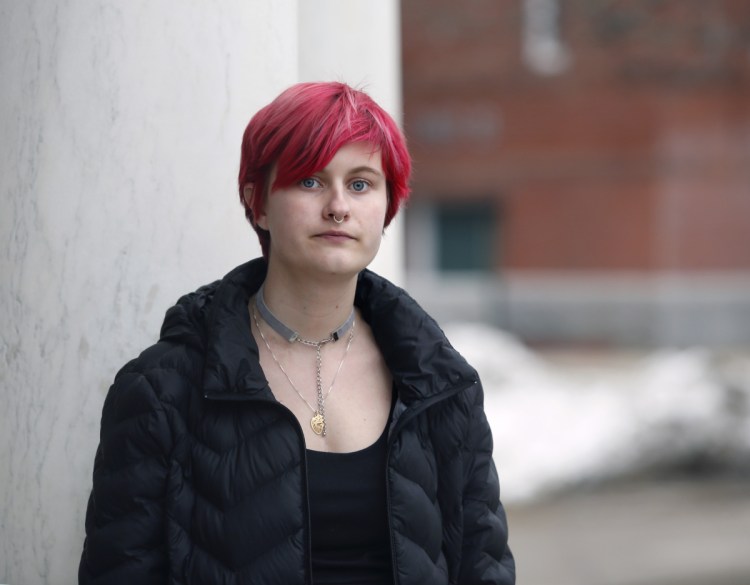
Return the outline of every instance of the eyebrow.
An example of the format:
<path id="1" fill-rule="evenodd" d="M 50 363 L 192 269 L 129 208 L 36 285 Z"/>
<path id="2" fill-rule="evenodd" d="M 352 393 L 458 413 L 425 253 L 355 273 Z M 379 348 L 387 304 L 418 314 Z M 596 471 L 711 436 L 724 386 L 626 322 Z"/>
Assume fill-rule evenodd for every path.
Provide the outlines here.
<path id="1" fill-rule="evenodd" d="M 367 166 L 359 166 L 349 171 L 349 174 L 355 174 L 364 172 L 368 172 L 373 174 L 377 176 L 382 176 L 382 173 L 374 168 Z"/>
<path id="2" fill-rule="evenodd" d="M 382 177 L 385 175 L 383 173 L 372 167 L 366 165 L 362 165 L 349 170 L 345 173 L 348 175 L 357 174 L 365 172 L 373 174 L 378 177 Z M 327 167 L 326 167 L 317 172 L 325 174 L 329 172 Z"/>

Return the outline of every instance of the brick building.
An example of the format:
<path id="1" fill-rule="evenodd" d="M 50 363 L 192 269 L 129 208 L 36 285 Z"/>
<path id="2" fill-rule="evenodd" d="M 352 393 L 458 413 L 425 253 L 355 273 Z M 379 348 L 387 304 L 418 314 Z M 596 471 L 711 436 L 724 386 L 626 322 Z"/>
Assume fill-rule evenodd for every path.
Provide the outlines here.
<path id="1" fill-rule="evenodd" d="M 407 257 L 411 286 L 422 302 L 442 317 L 478 319 L 506 327 L 532 342 L 561 342 L 663 344 L 733 344 L 750 342 L 750 3 L 740 0 L 479 0 L 461 3 L 444 0 L 402 0 L 403 75 L 405 127 L 415 161 L 414 198 L 407 215 Z"/>

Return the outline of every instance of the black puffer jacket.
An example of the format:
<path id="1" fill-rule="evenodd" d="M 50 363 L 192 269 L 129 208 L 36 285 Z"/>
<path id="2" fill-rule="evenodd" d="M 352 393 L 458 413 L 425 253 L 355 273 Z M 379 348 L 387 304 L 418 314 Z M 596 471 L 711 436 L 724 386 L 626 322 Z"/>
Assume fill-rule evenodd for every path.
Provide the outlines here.
<path id="1" fill-rule="evenodd" d="M 302 431 L 292 413 L 275 401 L 259 364 L 257 347 L 250 329 L 246 302 L 265 278 L 265 261 L 256 260 L 236 268 L 222 280 L 186 296 L 168 311 L 158 342 L 120 370 L 104 404 L 100 442 L 94 466 L 94 483 L 86 519 L 86 540 L 79 571 L 79 583 L 144 584 L 310 584 L 310 571 L 305 446 Z M 359 277 L 355 302 L 370 325 L 399 392 L 388 437 L 387 491 L 395 582 L 400 585 L 475 584 L 514 584 L 514 562 L 507 545 L 507 528 L 491 453 L 492 440 L 483 409 L 483 394 L 475 372 L 449 344 L 436 323 L 402 290 L 366 270 Z"/>

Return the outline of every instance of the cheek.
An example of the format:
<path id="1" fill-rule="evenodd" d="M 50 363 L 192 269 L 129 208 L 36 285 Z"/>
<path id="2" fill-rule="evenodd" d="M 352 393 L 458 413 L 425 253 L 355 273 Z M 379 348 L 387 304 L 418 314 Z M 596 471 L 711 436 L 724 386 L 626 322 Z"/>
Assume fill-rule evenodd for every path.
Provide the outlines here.
<path id="1" fill-rule="evenodd" d="M 269 195 L 265 202 L 263 220 L 267 227 L 265 228 L 273 234 L 275 232 L 282 233 L 288 230 L 288 225 L 296 222 L 297 218 L 300 214 L 294 205 L 290 205 L 285 193 L 278 191 Z"/>
<path id="2" fill-rule="evenodd" d="M 368 231 L 378 230 L 382 230 L 384 223 L 387 207 L 385 203 L 378 202 L 369 204 L 366 209 L 363 209 L 361 215 L 367 225 Z"/>
<path id="3" fill-rule="evenodd" d="M 386 219 L 388 212 L 390 200 L 387 196 L 382 203 L 380 210 L 380 215 L 381 221 L 380 225 L 382 230 L 385 226 Z"/>

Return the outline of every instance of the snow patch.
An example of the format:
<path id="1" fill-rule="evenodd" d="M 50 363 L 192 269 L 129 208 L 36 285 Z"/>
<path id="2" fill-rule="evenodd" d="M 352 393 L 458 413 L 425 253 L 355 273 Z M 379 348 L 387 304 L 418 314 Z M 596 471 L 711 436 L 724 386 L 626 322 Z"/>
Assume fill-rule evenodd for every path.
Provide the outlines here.
<path id="1" fill-rule="evenodd" d="M 446 333 L 454 346 L 479 372 L 485 392 L 485 409 L 493 434 L 495 459 L 499 470 L 504 501 L 526 500 L 543 493 L 588 481 L 612 478 L 643 470 L 665 467 L 697 458 L 738 465 L 750 455 L 750 363 L 727 376 L 718 372 L 709 351 L 702 349 L 659 351 L 643 359 L 628 377 L 614 372 L 585 383 L 571 381 L 508 333 L 484 325 L 463 323 L 446 326 Z"/>

